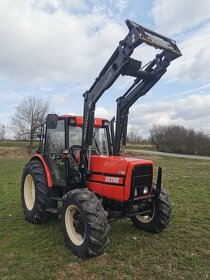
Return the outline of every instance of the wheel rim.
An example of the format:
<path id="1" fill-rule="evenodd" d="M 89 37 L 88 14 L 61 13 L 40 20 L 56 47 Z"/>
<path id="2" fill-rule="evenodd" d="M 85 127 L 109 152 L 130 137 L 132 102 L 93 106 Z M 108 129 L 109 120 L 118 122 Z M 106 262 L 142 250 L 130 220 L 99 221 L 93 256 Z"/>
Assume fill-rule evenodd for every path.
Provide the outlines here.
<path id="1" fill-rule="evenodd" d="M 24 186 L 24 198 L 26 206 L 29 211 L 33 209 L 35 202 L 35 186 L 33 178 L 31 174 L 28 174 L 25 179 Z"/>
<path id="2" fill-rule="evenodd" d="M 85 236 L 85 226 L 83 218 L 81 213 L 79 209 L 74 205 L 70 205 L 67 209 L 65 215 L 65 223 L 67 232 L 71 240 L 76 246 L 80 246 L 84 242 Z"/>
<path id="3" fill-rule="evenodd" d="M 155 206 L 153 202 L 152 206 L 152 210 L 146 215 L 137 215 L 136 218 L 141 222 L 145 224 L 146 224 L 152 221 L 155 215 Z"/>

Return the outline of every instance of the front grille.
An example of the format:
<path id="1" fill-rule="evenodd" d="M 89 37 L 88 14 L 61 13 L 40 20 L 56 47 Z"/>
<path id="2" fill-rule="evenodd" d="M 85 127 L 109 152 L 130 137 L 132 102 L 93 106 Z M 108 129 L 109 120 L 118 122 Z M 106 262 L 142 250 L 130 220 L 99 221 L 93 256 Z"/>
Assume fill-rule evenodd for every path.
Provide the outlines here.
<path id="1" fill-rule="evenodd" d="M 144 195 L 143 193 L 144 187 L 148 187 L 150 192 L 150 189 L 152 185 L 153 173 L 153 169 L 152 165 L 138 165 L 140 166 L 135 166 L 133 174 L 133 187 L 135 196 L 142 196 Z M 145 194 L 145 195 L 149 195 L 147 194 L 149 193 Z"/>

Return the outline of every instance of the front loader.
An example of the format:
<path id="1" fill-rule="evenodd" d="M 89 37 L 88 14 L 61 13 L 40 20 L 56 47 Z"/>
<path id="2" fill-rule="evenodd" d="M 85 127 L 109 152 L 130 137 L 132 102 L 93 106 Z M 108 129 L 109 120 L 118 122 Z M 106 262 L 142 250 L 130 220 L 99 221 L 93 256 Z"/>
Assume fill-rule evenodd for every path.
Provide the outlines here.
<path id="1" fill-rule="evenodd" d="M 65 242 L 72 252 L 77 256 L 84 259 L 98 255 L 103 252 L 109 241 L 109 222 L 123 218 L 130 218 L 136 228 L 150 232 L 158 233 L 167 227 L 173 215 L 171 202 L 168 194 L 161 184 L 162 174 L 163 169 L 159 168 L 156 183 L 154 177 L 154 166 L 153 161 L 120 156 L 121 149 L 126 143 L 126 139 L 129 109 L 138 99 L 149 91 L 166 72 L 170 62 L 182 55 L 174 41 L 131 21 L 126 20 L 129 31 L 126 37 L 122 40 L 102 70 L 89 90 L 84 93 L 84 103 L 83 116 L 61 115 L 49 114 L 41 129 L 39 148 L 26 165 L 23 171 L 21 190 L 22 204 L 25 217 L 28 222 L 35 223 L 46 222 L 51 214 L 59 214 Z M 110 88 L 120 75 L 124 75 L 134 77 L 134 82 L 124 94 L 117 99 L 117 109 L 116 116 L 111 121 L 95 117 L 95 105 L 105 91 Z M 150 61 L 143 67 L 141 61 L 131 58 L 135 48 L 143 44 L 146 44 L 161 51 Z"/>

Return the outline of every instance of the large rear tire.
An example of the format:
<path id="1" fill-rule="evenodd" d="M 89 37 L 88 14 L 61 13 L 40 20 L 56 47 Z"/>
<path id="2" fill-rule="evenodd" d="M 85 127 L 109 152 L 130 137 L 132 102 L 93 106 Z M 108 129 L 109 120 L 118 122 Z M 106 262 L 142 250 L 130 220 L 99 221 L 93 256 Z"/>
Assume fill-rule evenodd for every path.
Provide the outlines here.
<path id="1" fill-rule="evenodd" d="M 47 221 L 50 214 L 46 211 L 48 203 L 48 194 L 49 190 L 47 185 L 47 181 L 45 171 L 42 164 L 39 160 L 32 160 L 28 163 L 27 163 L 23 171 L 21 187 L 21 195 L 23 211 L 26 219 L 28 222 L 38 224 Z"/>
<path id="2" fill-rule="evenodd" d="M 85 259 L 96 256 L 102 253 L 109 241 L 108 233 L 109 231 L 109 226 L 107 220 L 106 214 L 103 207 L 101 202 L 94 193 L 87 189 L 75 189 L 70 191 L 64 196 L 64 200 L 61 212 L 61 217 L 62 229 L 65 241 L 72 253 L 81 258 Z"/>
<path id="3" fill-rule="evenodd" d="M 144 230 L 148 232 L 158 233 L 160 232 L 167 227 L 171 220 L 173 216 L 172 209 L 172 204 L 170 200 L 169 196 L 167 192 L 164 188 L 161 188 L 161 191 L 159 197 L 153 202 L 152 203 L 152 208 L 150 212 L 146 215 L 139 215 L 132 217 L 131 218 L 132 221 L 134 226 L 139 229 Z"/>

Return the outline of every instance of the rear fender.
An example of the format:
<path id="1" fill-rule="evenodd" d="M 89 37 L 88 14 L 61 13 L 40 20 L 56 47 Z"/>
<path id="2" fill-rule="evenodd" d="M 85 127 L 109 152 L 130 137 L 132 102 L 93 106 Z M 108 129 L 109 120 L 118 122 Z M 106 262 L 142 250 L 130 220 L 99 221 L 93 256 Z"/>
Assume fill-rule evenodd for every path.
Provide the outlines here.
<path id="1" fill-rule="evenodd" d="M 34 154 L 30 160 L 32 160 L 36 159 L 40 160 L 44 168 L 46 174 L 47 182 L 49 188 L 52 188 L 53 184 L 53 182 L 51 174 L 48 166 L 43 156 L 44 155 L 39 154 L 35 154 L 35 156 Z"/>

